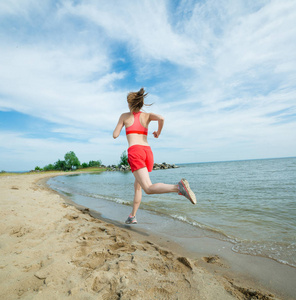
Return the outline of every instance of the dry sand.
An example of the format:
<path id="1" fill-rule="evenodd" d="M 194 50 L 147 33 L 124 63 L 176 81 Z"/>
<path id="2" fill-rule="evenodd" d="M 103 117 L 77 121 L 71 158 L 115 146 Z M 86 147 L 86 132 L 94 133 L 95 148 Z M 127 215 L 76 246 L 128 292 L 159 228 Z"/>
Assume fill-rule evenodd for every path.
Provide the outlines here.
<path id="1" fill-rule="evenodd" d="M 0 299 L 62 299 L 66 298 L 77 299 L 236 299 L 278 299 L 268 293 L 236 285 L 232 279 L 227 279 L 205 269 L 199 264 L 199 260 L 189 259 L 179 254 L 156 244 L 150 240 L 144 239 L 132 231 L 114 225 L 92 217 L 87 210 L 82 211 L 73 206 L 66 203 L 64 198 L 44 185 L 37 184 L 42 179 L 58 174 L 40 174 L 0 176 Z M 217 257 L 209 257 L 209 262 L 219 262 Z"/>

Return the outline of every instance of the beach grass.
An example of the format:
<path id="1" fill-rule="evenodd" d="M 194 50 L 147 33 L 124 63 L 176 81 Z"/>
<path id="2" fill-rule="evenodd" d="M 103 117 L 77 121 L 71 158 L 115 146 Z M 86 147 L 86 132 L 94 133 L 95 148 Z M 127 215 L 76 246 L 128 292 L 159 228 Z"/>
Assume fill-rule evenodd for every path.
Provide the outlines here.
<path id="1" fill-rule="evenodd" d="M 70 173 L 70 174 L 74 173 L 78 173 L 85 172 L 90 173 L 95 172 L 95 173 L 99 172 L 103 172 L 107 170 L 107 168 L 99 167 L 89 167 L 87 168 L 79 169 L 68 171 L 53 170 L 47 171 L 38 171 L 20 172 L 6 172 L 4 171 L 0 172 L 0 176 L 5 176 L 22 175 L 41 174 L 51 174 L 65 172 L 65 174 Z"/>

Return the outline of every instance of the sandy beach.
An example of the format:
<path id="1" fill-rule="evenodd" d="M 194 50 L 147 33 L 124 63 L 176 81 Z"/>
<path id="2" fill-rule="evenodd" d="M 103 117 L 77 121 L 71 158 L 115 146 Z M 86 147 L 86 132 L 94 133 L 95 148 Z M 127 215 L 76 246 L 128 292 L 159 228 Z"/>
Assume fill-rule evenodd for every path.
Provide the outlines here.
<path id="1" fill-rule="evenodd" d="M 79 299 L 264 299 L 284 299 L 261 288 L 250 287 L 248 283 L 233 277 L 225 276 L 210 267 L 215 264 L 220 268 L 229 268 L 218 257 L 208 256 L 197 258 L 188 257 L 176 246 L 165 247 L 157 242 L 157 238 L 142 235 L 131 229 L 105 222 L 88 210 L 74 206 L 62 196 L 48 188 L 45 183 L 46 179 L 63 173 L 49 173 L 45 174 L 13 175 L 0 176 L 0 299 L 62 299 L 66 298 Z M 207 264 L 211 265 L 208 269 Z"/>

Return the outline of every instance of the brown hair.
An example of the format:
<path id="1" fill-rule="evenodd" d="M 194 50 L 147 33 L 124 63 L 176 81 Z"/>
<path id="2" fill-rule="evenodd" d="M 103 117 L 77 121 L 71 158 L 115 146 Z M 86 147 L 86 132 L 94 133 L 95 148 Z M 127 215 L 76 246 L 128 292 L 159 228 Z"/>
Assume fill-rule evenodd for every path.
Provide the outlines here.
<path id="1" fill-rule="evenodd" d="M 148 106 L 153 105 L 151 104 L 146 104 L 144 103 L 144 99 L 148 94 L 147 92 L 146 94 L 144 88 L 142 88 L 137 92 L 132 92 L 128 93 L 127 97 L 127 101 L 131 112 L 136 112 L 140 111 L 143 106 L 143 105 Z"/>

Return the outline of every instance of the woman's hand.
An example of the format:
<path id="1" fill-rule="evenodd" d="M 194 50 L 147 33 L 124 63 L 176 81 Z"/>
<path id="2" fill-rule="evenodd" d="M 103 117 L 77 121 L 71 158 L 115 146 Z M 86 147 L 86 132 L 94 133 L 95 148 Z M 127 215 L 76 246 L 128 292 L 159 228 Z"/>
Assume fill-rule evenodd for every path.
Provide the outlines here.
<path id="1" fill-rule="evenodd" d="M 153 134 L 155 138 L 158 138 L 160 134 L 161 133 L 159 133 L 155 131 L 154 130 Z"/>

